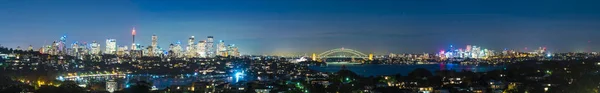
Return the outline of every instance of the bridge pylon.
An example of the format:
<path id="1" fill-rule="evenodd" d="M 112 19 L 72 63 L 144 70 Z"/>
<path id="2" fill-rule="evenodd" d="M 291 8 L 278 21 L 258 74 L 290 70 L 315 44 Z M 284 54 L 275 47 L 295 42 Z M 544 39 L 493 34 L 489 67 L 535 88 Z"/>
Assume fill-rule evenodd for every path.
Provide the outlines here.
<path id="1" fill-rule="evenodd" d="M 371 52 L 368 57 L 368 58 L 371 62 L 373 60 L 373 56 L 374 56 Z"/>

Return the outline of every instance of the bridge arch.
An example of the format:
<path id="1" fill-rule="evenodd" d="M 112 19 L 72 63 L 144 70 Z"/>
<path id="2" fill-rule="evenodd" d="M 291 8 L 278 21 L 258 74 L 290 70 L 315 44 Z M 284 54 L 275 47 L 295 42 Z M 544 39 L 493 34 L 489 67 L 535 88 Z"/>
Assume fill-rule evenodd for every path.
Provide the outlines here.
<path id="1" fill-rule="evenodd" d="M 338 48 L 336 49 L 329 50 L 319 54 L 318 57 L 321 58 L 328 58 L 331 54 L 338 53 L 348 53 L 352 54 L 357 58 L 366 58 L 369 56 L 361 52 L 351 49 L 342 48 Z"/>

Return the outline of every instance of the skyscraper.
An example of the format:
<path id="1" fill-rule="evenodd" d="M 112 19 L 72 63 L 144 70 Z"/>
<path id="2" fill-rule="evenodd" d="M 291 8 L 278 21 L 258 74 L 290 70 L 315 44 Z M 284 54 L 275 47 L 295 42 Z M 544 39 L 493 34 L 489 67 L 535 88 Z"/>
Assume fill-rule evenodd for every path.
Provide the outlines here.
<path id="1" fill-rule="evenodd" d="M 84 49 L 85 48 L 83 44 L 82 46 L 79 42 L 75 41 L 72 45 L 71 43 L 71 49 L 70 53 L 71 51 L 70 55 L 73 56 L 78 56 L 80 55 L 87 54 L 82 52 Z"/>
<path id="2" fill-rule="evenodd" d="M 208 57 L 214 57 L 215 56 L 215 52 L 213 51 L 215 51 L 213 47 L 214 47 L 213 42 L 213 36 L 208 36 L 207 39 L 206 45 L 206 49 Z"/>
<path id="3" fill-rule="evenodd" d="M 196 48 L 195 50 L 196 46 L 194 45 L 194 41 L 195 37 L 193 36 L 191 36 L 188 41 L 188 44 L 186 48 L 187 57 L 190 58 L 195 57 L 196 53 Z"/>
<path id="4" fill-rule="evenodd" d="M 131 49 L 133 50 L 137 50 L 135 42 L 135 39 L 136 31 L 134 26 L 132 29 L 132 44 Z"/>
<path id="5" fill-rule="evenodd" d="M 125 52 L 129 49 L 128 48 L 127 46 L 120 46 L 119 48 L 118 46 L 117 55 L 119 56 L 123 56 L 127 54 L 127 52 Z"/>
<path id="6" fill-rule="evenodd" d="M 174 54 L 175 50 L 174 52 L 175 45 L 174 44 L 170 44 L 169 46 L 169 50 L 167 56 L 170 57 L 175 57 L 175 52 Z"/>
<path id="7" fill-rule="evenodd" d="M 206 41 L 202 40 L 204 41 L 199 41 L 197 45 L 197 49 L 196 47 L 198 54 L 198 56 L 203 58 L 207 57 L 206 49 L 207 51 L 206 46 Z"/>
<path id="8" fill-rule="evenodd" d="M 116 54 L 117 50 L 116 39 L 107 39 L 106 41 L 106 45 L 104 53 L 107 54 Z"/>
<path id="9" fill-rule="evenodd" d="M 158 48 L 157 45 L 157 36 L 155 35 L 152 36 L 152 41 L 151 45 L 148 49 L 148 56 L 156 56 L 154 55 L 158 53 L 156 53 Z"/>
<path id="10" fill-rule="evenodd" d="M 67 53 L 66 48 L 66 41 L 67 37 L 68 36 L 64 35 L 60 38 L 60 42 L 59 40 L 57 47 L 58 45 L 57 50 L 61 56 L 62 55 L 63 55 Z"/>
<path id="11" fill-rule="evenodd" d="M 58 43 L 55 41 L 54 41 L 49 49 L 50 49 L 49 52 L 50 50 L 50 55 L 58 55 L 58 50 L 57 46 L 58 48 Z"/>
<path id="12" fill-rule="evenodd" d="M 228 45 L 227 50 L 226 49 L 227 53 L 226 56 L 230 56 L 239 57 L 240 55 L 238 49 L 235 45 L 236 44 L 230 44 L 232 45 Z"/>
<path id="13" fill-rule="evenodd" d="M 182 53 L 181 42 L 177 42 L 176 44 L 172 44 L 171 43 L 170 48 L 168 56 L 170 57 L 174 57 L 179 58 L 177 57 L 181 57 L 185 54 Z"/>
<path id="14" fill-rule="evenodd" d="M 223 40 L 219 40 L 219 42 L 217 46 L 216 54 L 220 56 L 227 56 L 227 50 Z"/>
<path id="15" fill-rule="evenodd" d="M 91 45 L 90 43 L 91 49 L 91 50 L 90 54 L 95 55 L 101 54 L 100 53 L 100 44 L 99 44 L 95 41 L 93 41 Z"/>

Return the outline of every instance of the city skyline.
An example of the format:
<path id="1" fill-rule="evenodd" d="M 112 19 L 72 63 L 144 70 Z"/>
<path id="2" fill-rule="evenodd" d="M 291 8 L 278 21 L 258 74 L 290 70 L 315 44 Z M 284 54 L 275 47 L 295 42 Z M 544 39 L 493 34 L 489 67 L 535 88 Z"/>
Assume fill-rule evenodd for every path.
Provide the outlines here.
<path id="1" fill-rule="evenodd" d="M 0 0 L 0 93 L 287 93 L 600 93 L 600 7 L 600 0 L 384 0 L 4 0 Z"/>
<path id="2" fill-rule="evenodd" d="M 215 41 L 223 40 L 229 43 L 237 44 L 245 54 L 262 54 L 317 53 L 335 48 L 344 47 L 377 54 L 398 53 L 435 53 L 452 45 L 463 47 L 463 45 L 477 45 L 494 50 L 510 49 L 522 50 L 526 47 L 533 49 L 540 47 L 548 47 L 549 51 L 564 52 L 586 52 L 599 50 L 596 35 L 600 34 L 598 11 L 594 11 L 598 6 L 588 5 L 598 1 L 578 2 L 563 1 L 559 2 L 526 1 L 522 2 L 492 4 L 484 2 L 470 2 L 466 0 L 451 2 L 391 1 L 366 2 L 356 1 L 349 2 L 333 1 L 317 1 L 313 2 L 291 1 L 265 2 L 267 1 L 234 3 L 226 2 L 205 2 L 201 1 L 185 2 L 137 1 L 77 1 L 64 0 L 56 2 L 34 3 L 26 1 L 7 1 L 1 5 L 10 8 L 2 8 L 0 19 L 7 21 L 0 22 L 0 30 L 5 33 L 0 36 L 8 39 L 0 40 L 0 45 L 14 48 L 18 46 L 22 48 L 32 45 L 36 49 L 44 44 L 49 44 L 58 39 L 63 35 L 68 35 L 67 43 L 80 42 L 104 41 L 109 38 L 116 39 L 119 46 L 131 44 L 131 28 L 135 27 L 137 31 L 136 41 L 143 46 L 151 45 L 151 36 L 155 34 L 159 36 L 158 45 L 163 48 L 174 42 L 181 41 L 185 42 L 189 36 L 216 36 Z M 444 6 L 437 6 L 441 3 L 451 3 Z M 541 5 L 534 8 L 527 5 Z M 514 7 L 505 7 L 510 4 Z"/>

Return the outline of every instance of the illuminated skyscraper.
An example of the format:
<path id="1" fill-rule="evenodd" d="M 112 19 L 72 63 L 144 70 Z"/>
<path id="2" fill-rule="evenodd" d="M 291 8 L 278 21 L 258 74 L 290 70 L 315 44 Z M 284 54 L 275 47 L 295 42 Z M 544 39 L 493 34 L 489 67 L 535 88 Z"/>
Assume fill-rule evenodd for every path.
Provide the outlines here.
<path id="1" fill-rule="evenodd" d="M 107 54 L 116 54 L 117 52 L 117 48 L 116 39 L 107 39 L 106 41 L 106 45 L 104 53 Z"/>
<path id="2" fill-rule="evenodd" d="M 185 54 L 182 53 L 182 49 L 180 44 L 182 43 L 180 42 L 175 43 L 177 44 L 172 44 L 171 43 L 169 52 L 168 56 L 171 57 L 177 57 L 175 58 L 181 57 Z"/>
<path id="3" fill-rule="evenodd" d="M 227 50 L 223 40 L 220 40 L 217 46 L 217 49 L 216 54 L 220 56 L 227 56 Z"/>
<path id="4" fill-rule="evenodd" d="M 194 41 L 195 37 L 193 36 L 191 36 L 188 41 L 188 44 L 186 48 L 187 57 L 189 58 L 196 57 L 196 53 L 197 53 L 195 48 L 198 47 L 194 45 Z"/>
<path id="5" fill-rule="evenodd" d="M 91 50 L 90 44 L 86 43 L 88 42 L 82 42 L 84 43 L 79 43 L 78 47 L 79 45 L 79 51 L 80 51 L 79 55 L 89 55 Z"/>
<path id="6" fill-rule="evenodd" d="M 198 56 L 203 58 L 207 57 L 206 49 L 207 51 L 206 46 L 206 41 L 199 41 L 197 45 L 197 49 L 196 47 L 198 54 Z"/>
<path id="7" fill-rule="evenodd" d="M 208 36 L 207 39 L 206 45 L 206 49 L 208 57 L 215 57 L 215 52 L 213 51 L 215 51 L 213 47 L 214 47 L 213 42 L 213 36 Z"/>
<path id="8" fill-rule="evenodd" d="M 127 46 L 122 46 L 118 48 L 117 53 L 118 56 L 122 56 L 127 55 L 127 52 L 125 51 L 129 50 Z"/>
<path id="9" fill-rule="evenodd" d="M 79 43 L 77 41 L 72 44 L 71 45 L 71 51 L 70 55 L 73 56 L 79 56 L 77 55 L 81 54 L 81 50 L 82 50 Z"/>
<path id="10" fill-rule="evenodd" d="M 67 36 L 65 35 L 61 37 L 60 40 L 58 44 L 59 44 L 57 50 L 59 51 L 60 55 L 63 55 L 67 53 L 66 48 L 66 42 Z"/>
<path id="11" fill-rule="evenodd" d="M 174 54 L 175 50 L 174 52 L 175 45 L 174 44 L 170 44 L 169 47 L 168 55 L 166 56 L 171 57 L 175 57 L 175 52 Z"/>
<path id="12" fill-rule="evenodd" d="M 146 55 L 151 56 L 157 56 L 154 54 L 158 54 L 156 53 L 158 48 L 157 45 L 157 37 L 158 36 L 154 35 L 152 37 L 152 42 L 150 47 L 148 47 L 148 54 Z"/>
<path id="13" fill-rule="evenodd" d="M 228 44 L 226 51 L 225 56 L 230 56 L 239 57 L 240 55 L 237 47 L 233 44 L 229 45 Z"/>
<path id="14" fill-rule="evenodd" d="M 132 29 L 132 43 L 131 50 L 137 50 L 137 47 L 135 41 L 135 39 L 136 31 L 134 26 Z"/>
<path id="15" fill-rule="evenodd" d="M 48 48 L 48 53 L 51 55 L 57 55 L 58 53 L 58 48 L 57 50 L 58 45 L 57 47 L 58 44 L 55 40 Z"/>
<path id="16" fill-rule="evenodd" d="M 101 53 L 100 50 L 100 44 L 99 44 L 95 41 L 93 41 L 91 45 L 90 43 L 91 50 L 90 54 L 95 55 L 97 55 Z"/>

